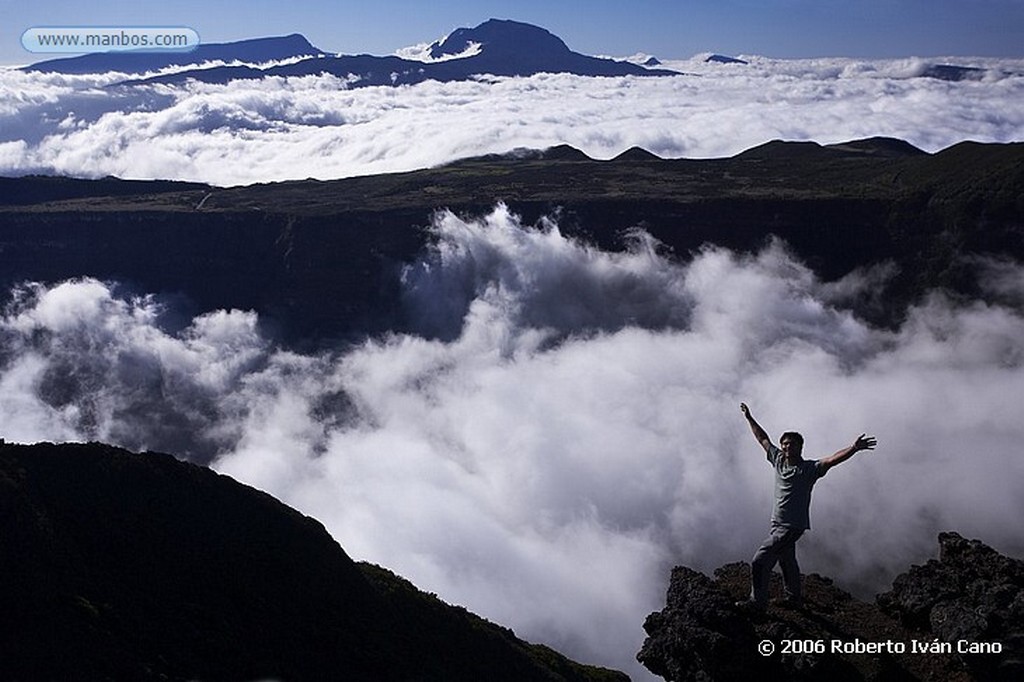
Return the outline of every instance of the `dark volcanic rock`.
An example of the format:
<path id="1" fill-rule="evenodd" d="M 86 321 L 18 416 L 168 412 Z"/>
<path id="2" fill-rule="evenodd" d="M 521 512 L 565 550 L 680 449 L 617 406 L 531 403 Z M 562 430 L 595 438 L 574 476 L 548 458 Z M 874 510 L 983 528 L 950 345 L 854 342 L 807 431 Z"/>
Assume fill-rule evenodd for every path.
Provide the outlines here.
<path id="1" fill-rule="evenodd" d="M 698 680 L 703 675 L 721 679 L 738 678 L 745 672 L 753 674 L 766 666 L 756 653 L 756 636 L 754 624 L 733 606 L 734 599 L 707 576 L 683 566 L 673 569 L 667 599 L 668 605 L 663 611 L 650 614 L 643 625 L 649 636 L 637 657 L 649 670 L 669 680 Z"/>
<path id="2" fill-rule="evenodd" d="M 580 665 L 545 647 L 530 645 L 507 630 L 426 594 L 382 568 L 354 563 L 318 522 L 257 491 L 210 470 L 155 453 L 137 454 L 98 444 L 13 446 L 0 441 L 0 608 L 0 670 L 5 680 L 474 680 L 624 680 L 622 673 Z"/>
<path id="3" fill-rule="evenodd" d="M 981 679 L 1022 679 L 1024 675 L 1024 561 L 1004 556 L 977 540 L 967 540 L 955 533 L 944 533 L 939 536 L 939 558 L 913 568 L 895 579 L 891 590 L 878 596 L 878 604 L 884 611 L 909 627 L 931 634 L 943 642 L 999 642 L 1004 646 L 1001 655 L 971 655 L 964 657 L 968 665 Z"/>
<path id="4" fill-rule="evenodd" d="M 969 541 L 952 532 L 940 534 L 940 557 L 895 578 L 892 590 L 878 597 L 877 605 L 858 600 L 819 575 L 804 576 L 805 605 L 800 609 L 772 604 L 764 612 L 736 606 L 736 601 L 746 599 L 749 589 L 749 566 L 740 562 L 717 569 L 714 580 L 683 566 L 673 569 L 664 610 L 649 615 L 643 626 L 648 635 L 637 658 L 651 671 L 673 682 L 754 679 L 829 680 L 1021 680 L 1024 629 L 1024 562 L 1002 555 L 976 540 Z M 1002 653 L 959 653 L 958 642 L 997 644 Z M 783 639 L 812 644 L 783 651 Z M 775 650 L 765 657 L 757 648 L 767 640 Z M 876 651 L 857 650 L 858 643 L 883 645 Z M 771 589 L 780 597 L 781 585 L 776 574 Z M 937 644 L 944 650 L 937 653 L 926 652 Z"/>
<path id="5" fill-rule="evenodd" d="M 870 656 L 833 653 L 827 645 L 820 652 L 813 648 L 784 652 L 781 647 L 782 639 L 808 642 L 900 640 L 904 633 L 875 609 L 832 585 L 828 579 L 813 574 L 804 577 L 806 607 L 800 610 L 772 605 L 763 613 L 736 606 L 734 602 L 745 599 L 749 591 L 749 566 L 743 562 L 720 567 L 712 580 L 683 566 L 673 570 L 665 610 L 649 615 L 643 626 L 648 635 L 637 657 L 649 670 L 673 682 L 703 682 L 753 679 L 784 680 L 862 680 L 925 679 L 915 672 L 922 662 L 888 654 Z M 933 670 L 943 671 L 943 679 L 955 679 L 961 672 L 951 656 L 930 662 Z M 759 652 L 759 645 L 767 639 L 776 649 L 766 657 Z M 782 593 L 777 579 L 771 585 L 775 595 Z"/>

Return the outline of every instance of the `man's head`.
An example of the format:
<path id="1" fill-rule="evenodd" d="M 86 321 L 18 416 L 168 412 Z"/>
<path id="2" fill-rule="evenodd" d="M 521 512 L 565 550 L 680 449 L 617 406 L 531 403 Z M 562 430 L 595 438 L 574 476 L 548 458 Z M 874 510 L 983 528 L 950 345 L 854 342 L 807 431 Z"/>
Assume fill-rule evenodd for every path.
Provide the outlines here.
<path id="1" fill-rule="evenodd" d="M 802 452 L 804 441 L 803 437 L 800 433 L 794 432 L 784 432 L 780 438 L 780 448 L 787 458 L 800 458 Z"/>

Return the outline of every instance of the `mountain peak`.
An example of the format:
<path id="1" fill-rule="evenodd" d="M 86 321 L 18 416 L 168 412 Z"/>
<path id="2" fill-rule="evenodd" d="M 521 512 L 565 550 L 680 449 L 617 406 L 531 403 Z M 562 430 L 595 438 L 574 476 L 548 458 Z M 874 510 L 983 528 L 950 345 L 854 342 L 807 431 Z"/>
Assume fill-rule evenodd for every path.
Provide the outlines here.
<path id="1" fill-rule="evenodd" d="M 646 76 L 679 75 L 675 72 L 662 69 L 650 69 L 626 62 L 584 55 L 570 49 L 563 40 L 544 28 L 521 22 L 503 19 L 491 19 L 473 28 L 460 28 L 428 48 L 429 59 L 436 61 L 434 77 L 447 78 L 446 73 L 461 70 L 470 74 L 486 73 L 498 76 L 529 76 L 539 73 L 569 73 L 585 76 L 616 76 L 635 75 Z"/>
<path id="2" fill-rule="evenodd" d="M 437 59 L 468 53 L 476 44 L 489 53 L 500 52 L 504 53 L 525 51 L 549 55 L 564 55 L 570 52 L 568 46 L 559 38 L 545 29 L 529 24 L 512 20 L 492 18 L 473 28 L 459 28 L 444 38 L 432 44 L 429 49 L 430 58 Z"/>
<path id="3" fill-rule="evenodd" d="M 826 145 L 827 148 L 847 152 L 847 153 L 890 158 L 898 158 L 927 155 L 926 152 L 901 139 L 879 136 L 841 143 Z"/>

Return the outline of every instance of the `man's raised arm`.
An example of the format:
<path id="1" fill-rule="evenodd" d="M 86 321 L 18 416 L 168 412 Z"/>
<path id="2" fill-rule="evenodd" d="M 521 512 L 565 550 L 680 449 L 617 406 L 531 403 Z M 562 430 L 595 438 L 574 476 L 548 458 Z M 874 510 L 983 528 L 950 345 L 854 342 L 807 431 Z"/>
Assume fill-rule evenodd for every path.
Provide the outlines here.
<path id="1" fill-rule="evenodd" d="M 767 433 L 757 422 L 752 416 L 748 407 L 745 403 L 741 403 L 740 408 L 749 425 L 754 436 L 758 442 L 767 452 L 771 444 L 770 439 Z"/>
<path id="2" fill-rule="evenodd" d="M 823 472 L 845 461 L 861 450 L 873 450 L 877 442 L 874 437 L 861 434 L 852 445 L 842 449 L 827 458 L 820 460 L 820 466 L 823 467 Z"/>

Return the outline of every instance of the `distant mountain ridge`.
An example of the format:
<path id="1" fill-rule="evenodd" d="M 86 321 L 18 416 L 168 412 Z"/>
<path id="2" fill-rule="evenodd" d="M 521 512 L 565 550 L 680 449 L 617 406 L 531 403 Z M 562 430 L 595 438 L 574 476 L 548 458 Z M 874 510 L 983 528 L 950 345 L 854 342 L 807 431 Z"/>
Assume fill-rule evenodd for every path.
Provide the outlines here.
<path id="1" fill-rule="evenodd" d="M 22 71 L 78 75 L 117 72 L 138 76 L 123 83 L 179 83 L 188 79 L 220 84 L 239 79 L 256 79 L 269 76 L 335 75 L 347 81 L 349 87 L 415 84 L 426 80 L 449 81 L 466 80 L 480 75 L 529 76 L 539 73 L 567 73 L 583 76 L 666 76 L 687 74 L 664 68 L 659 60 L 652 57 L 645 60 L 593 57 L 572 51 L 563 40 L 544 28 L 518 21 L 492 18 L 472 28 L 461 27 L 428 45 L 421 53 L 411 48 L 399 51 L 403 56 L 335 53 L 316 47 L 300 34 L 247 39 L 229 42 L 201 44 L 190 52 L 109 52 L 50 59 L 22 67 Z M 983 67 L 927 62 L 908 77 L 955 81 L 984 79 L 991 71 Z M 720 64 L 749 65 L 747 60 L 721 54 L 711 54 L 703 61 Z M 144 74 L 175 68 L 178 73 L 148 77 Z"/>
<path id="2" fill-rule="evenodd" d="M 447 81 L 467 80 L 479 75 L 510 76 L 529 76 L 541 73 L 567 73 L 584 76 L 667 76 L 680 74 L 666 69 L 653 69 L 623 61 L 587 56 L 573 51 L 559 38 L 543 28 L 516 21 L 492 19 L 472 28 L 461 28 L 431 45 L 429 54 L 434 58 L 449 58 L 443 61 L 425 62 L 391 56 L 325 54 L 300 35 L 205 45 L 190 53 L 158 54 L 108 53 L 45 61 L 29 66 L 24 70 L 75 74 L 114 71 L 142 74 L 174 66 L 189 66 L 211 61 L 224 61 L 224 66 L 188 69 L 175 73 L 125 81 L 129 85 L 144 83 L 181 83 L 188 79 L 220 84 L 239 79 L 255 79 L 273 76 L 335 75 L 347 81 L 350 87 L 414 84 L 428 80 Z M 257 64 L 298 59 L 292 63 L 258 69 Z M 479 50 L 467 49 L 478 44 Z"/>
<path id="3" fill-rule="evenodd" d="M 199 65 L 208 62 L 242 62 L 250 64 L 258 64 L 321 55 L 323 51 L 312 45 L 303 35 L 292 34 L 284 36 L 259 38 L 233 42 L 202 44 L 187 52 L 114 52 L 96 53 L 48 60 L 24 67 L 22 70 L 29 72 L 54 72 L 77 75 L 115 71 L 137 74 L 156 71 L 175 66 Z"/>

